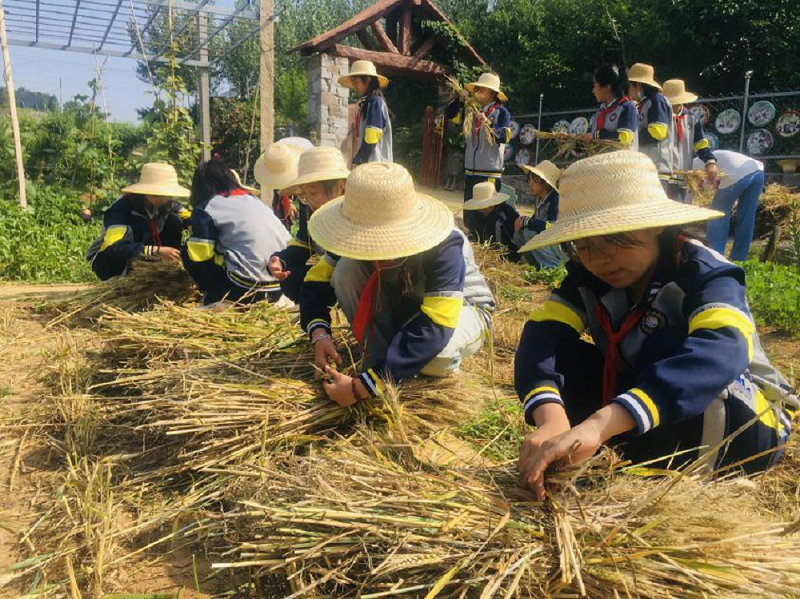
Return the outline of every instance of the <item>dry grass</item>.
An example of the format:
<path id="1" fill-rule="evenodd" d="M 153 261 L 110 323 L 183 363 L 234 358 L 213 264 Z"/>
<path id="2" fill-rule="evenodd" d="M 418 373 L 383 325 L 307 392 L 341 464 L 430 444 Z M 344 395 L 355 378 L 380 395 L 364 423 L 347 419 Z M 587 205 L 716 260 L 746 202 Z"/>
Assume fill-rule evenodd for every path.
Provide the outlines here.
<path id="1" fill-rule="evenodd" d="M 566 160 L 574 154 L 584 157 L 591 156 L 605 152 L 624 149 L 625 146 L 619 142 L 611 140 L 595 139 L 588 141 L 583 140 L 582 136 L 568 133 L 537 131 L 537 137 L 546 142 L 552 141 L 556 147 L 556 151 L 551 159 L 555 162 Z"/>
<path id="2" fill-rule="evenodd" d="M 789 187 L 781 185 L 777 183 L 773 183 L 765 187 L 760 199 L 760 207 L 771 219 L 775 225 L 778 225 L 788 231 L 791 229 L 791 224 L 793 217 L 795 222 L 800 221 L 800 193 L 793 192 Z"/>
<path id="3" fill-rule="evenodd" d="M 465 138 L 469 138 L 473 133 L 476 119 L 481 118 L 478 116 L 482 111 L 482 107 L 472 94 L 463 100 L 465 113 L 464 120 L 462 124 L 462 131 Z M 458 80 L 451 76 L 447 76 L 445 82 L 448 89 L 451 93 L 453 98 L 460 96 L 464 88 Z M 495 145 L 497 142 L 495 136 L 494 129 L 482 125 L 481 130 L 487 142 L 491 145 Z"/>

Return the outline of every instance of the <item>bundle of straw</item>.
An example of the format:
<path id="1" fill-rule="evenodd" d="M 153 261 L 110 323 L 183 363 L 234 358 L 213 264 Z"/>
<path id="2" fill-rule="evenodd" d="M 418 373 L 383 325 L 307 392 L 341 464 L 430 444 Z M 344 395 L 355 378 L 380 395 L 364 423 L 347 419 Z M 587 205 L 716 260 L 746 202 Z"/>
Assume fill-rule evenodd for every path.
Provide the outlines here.
<path id="1" fill-rule="evenodd" d="M 651 478 L 658 470 L 623 468 L 606 452 L 581 469 L 552 474 L 547 504 L 542 505 L 518 487 L 516 473 L 506 468 L 450 470 L 423 464 L 413 470 L 387 457 L 378 446 L 362 439 L 324 455 L 293 458 L 259 471 L 259 482 L 250 486 L 233 512 L 209 515 L 204 525 L 226 531 L 213 567 L 226 569 L 253 568 L 262 576 L 284 574 L 286 582 L 282 596 L 362 597 L 595 597 L 599 598 L 644 597 L 754 596 L 776 598 L 795 595 L 800 581 L 800 538 L 797 525 L 766 516 L 758 507 L 758 494 L 733 480 L 712 483 L 710 477 L 693 468 L 683 473 Z"/>
<path id="2" fill-rule="evenodd" d="M 53 326 L 72 320 L 93 320 L 101 316 L 105 307 L 109 306 L 128 311 L 136 311 L 148 309 L 157 303 L 158 299 L 165 299 L 179 304 L 195 301 L 199 296 L 194 283 L 182 266 L 160 260 L 136 259 L 131 262 L 127 275 L 112 278 L 98 283 L 87 289 L 76 294 L 67 301 L 44 304 L 44 310 L 58 312 L 59 316 L 53 319 L 48 326 Z"/>
<path id="3" fill-rule="evenodd" d="M 773 220 L 774 224 L 782 227 L 787 230 L 791 229 L 792 219 L 796 222 L 800 221 L 800 193 L 795 192 L 789 187 L 777 183 L 773 183 L 765 187 L 760 199 L 760 208 Z"/>
<path id="4" fill-rule="evenodd" d="M 622 143 L 613 140 L 595 139 L 586 142 L 578 135 L 566 133 L 537 131 L 537 137 L 546 141 L 554 141 L 556 145 L 556 150 L 552 160 L 557 161 L 565 160 L 574 153 L 584 157 L 590 156 L 604 152 L 625 149 Z"/>
<path id="5" fill-rule="evenodd" d="M 472 136 L 476 125 L 474 120 L 482 118 L 482 108 L 480 104 L 473 95 L 461 99 L 464 104 L 464 119 L 462 125 L 464 138 Z M 451 76 L 447 76 L 445 80 L 447 87 L 451 93 L 450 102 L 456 97 L 461 97 L 464 89 L 460 82 L 455 78 Z M 496 140 L 495 133 L 492 127 L 486 126 L 485 123 L 481 123 L 480 128 L 487 142 L 491 145 L 496 145 Z"/>
<path id="6" fill-rule="evenodd" d="M 702 170 L 690 170 L 686 171 L 680 170 L 673 170 L 670 180 L 687 189 L 689 193 L 693 196 L 693 203 L 697 205 L 706 206 L 710 205 L 715 193 L 714 186 L 706 184 L 707 178 L 706 172 Z M 720 171 L 717 178 L 722 179 L 726 174 Z"/>

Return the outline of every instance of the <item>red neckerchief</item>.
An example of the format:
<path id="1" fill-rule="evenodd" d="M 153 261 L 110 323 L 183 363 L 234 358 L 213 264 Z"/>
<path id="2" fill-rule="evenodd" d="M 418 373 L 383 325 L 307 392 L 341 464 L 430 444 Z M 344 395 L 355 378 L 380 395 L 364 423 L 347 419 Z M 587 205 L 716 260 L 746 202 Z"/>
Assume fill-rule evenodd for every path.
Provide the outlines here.
<path id="1" fill-rule="evenodd" d="M 674 120 L 676 124 L 677 134 L 678 139 L 679 143 L 683 141 L 684 131 L 684 120 L 688 113 L 683 109 L 680 114 L 674 116 Z"/>
<path id="2" fill-rule="evenodd" d="M 650 306 L 649 301 L 627 314 L 616 331 L 613 328 L 610 315 L 606 309 L 598 299 L 595 309 L 595 315 L 601 328 L 607 337 L 607 346 L 604 358 L 603 374 L 602 404 L 605 408 L 616 395 L 616 390 L 620 353 L 620 345 L 628 333 L 635 328 Z M 687 237 L 680 235 L 677 240 L 675 255 L 676 266 L 680 265 L 683 246 L 687 241 Z"/>
<path id="3" fill-rule="evenodd" d="M 157 217 L 151 217 L 149 220 L 149 224 L 151 235 L 152 240 L 152 244 L 158 247 L 162 246 L 160 235 L 157 224 Z"/>
<path id="4" fill-rule="evenodd" d="M 480 131 L 482 124 L 482 120 L 475 118 L 473 134 L 474 137 L 477 137 Z M 497 101 L 491 105 L 489 107 L 484 114 L 488 118 L 500 105 Z"/>
<path id="5" fill-rule="evenodd" d="M 596 130 L 602 130 L 604 126 L 607 115 L 615 109 L 619 105 L 624 102 L 630 99 L 626 96 L 625 96 L 616 100 L 606 107 L 599 110 L 595 121 L 596 123 Z"/>
<path id="6" fill-rule="evenodd" d="M 353 332 L 363 352 L 365 348 L 365 342 L 372 330 L 375 302 L 375 298 L 380 292 L 380 274 L 384 266 L 390 266 L 392 261 L 374 261 L 375 269 L 362 291 L 353 321 L 352 326 Z"/>
<path id="7" fill-rule="evenodd" d="M 231 190 L 227 192 L 222 192 L 218 195 L 225 197 L 238 196 L 251 195 L 247 190 L 241 188 L 237 188 Z"/>

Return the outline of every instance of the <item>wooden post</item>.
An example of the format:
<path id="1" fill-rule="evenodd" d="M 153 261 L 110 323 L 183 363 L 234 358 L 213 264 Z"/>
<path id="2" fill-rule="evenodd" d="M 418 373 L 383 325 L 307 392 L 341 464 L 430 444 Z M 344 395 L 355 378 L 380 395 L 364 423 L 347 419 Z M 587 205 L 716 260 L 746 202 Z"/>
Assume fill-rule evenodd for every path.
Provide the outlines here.
<path id="1" fill-rule="evenodd" d="M 261 24 L 260 45 L 260 87 L 261 91 L 260 112 L 261 119 L 260 130 L 261 152 L 263 153 L 274 140 L 274 23 L 271 18 L 274 10 L 274 0 L 260 0 L 260 20 Z"/>
<path id="2" fill-rule="evenodd" d="M 27 207 L 26 189 L 24 168 L 20 135 L 16 106 L 15 91 L 13 82 L 11 65 L 7 39 L 5 20 L 5 12 L 3 2 L 4 1 L 0 0 L 0 42 L 2 50 L 5 80 L 7 89 L 8 99 L 15 149 L 17 172 L 19 183 L 19 202 L 22 207 Z"/>
<path id="3" fill-rule="evenodd" d="M 210 90 L 209 67 L 199 67 L 198 102 L 200 137 L 203 144 L 202 159 L 206 161 L 210 160 L 211 154 Z M 202 12 L 198 12 L 197 17 L 197 24 L 198 40 L 202 41 L 208 36 L 208 15 Z M 208 61 L 208 48 L 206 44 L 200 49 L 199 58 L 202 61 Z"/>

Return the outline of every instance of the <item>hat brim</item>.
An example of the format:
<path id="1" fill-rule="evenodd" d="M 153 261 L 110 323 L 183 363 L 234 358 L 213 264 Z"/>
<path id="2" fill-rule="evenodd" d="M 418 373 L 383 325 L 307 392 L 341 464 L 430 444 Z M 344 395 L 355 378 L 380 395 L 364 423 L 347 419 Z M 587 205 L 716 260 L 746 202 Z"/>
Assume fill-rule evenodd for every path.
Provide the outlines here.
<path id="1" fill-rule="evenodd" d="M 389 84 L 389 79 L 381 75 L 363 72 L 352 72 L 347 75 L 339 78 L 338 81 L 340 85 L 349 89 L 354 89 L 354 85 L 352 81 L 352 77 L 361 76 L 370 77 L 374 77 L 378 79 L 380 89 L 381 88 L 386 88 Z"/>
<path id="2" fill-rule="evenodd" d="M 706 221 L 722 217 L 724 213 L 700 207 L 684 204 L 671 200 L 645 203 L 635 206 L 617 206 L 587 214 L 583 213 L 570 218 L 558 220 L 519 249 L 520 253 L 590 237 L 615 234 L 660 227 L 668 227 Z"/>
<path id="3" fill-rule="evenodd" d="M 524 171 L 532 173 L 536 175 L 546 182 L 551 188 L 558 192 L 558 188 L 556 183 L 551 180 L 543 171 L 534 166 L 526 165 L 520 165 L 520 168 Z"/>
<path id="4" fill-rule="evenodd" d="M 465 84 L 465 88 L 468 92 L 473 93 L 476 87 L 482 87 L 488 89 L 497 93 L 497 98 L 502 102 L 507 102 L 508 98 L 506 94 L 499 90 L 500 89 L 477 82 Z"/>
<path id="5" fill-rule="evenodd" d="M 632 78 L 629 74 L 628 79 L 631 82 L 635 82 L 649 85 L 656 88 L 659 92 L 663 91 L 661 85 L 653 79 L 649 79 L 645 77 L 639 77 L 633 76 Z"/>
<path id="6" fill-rule="evenodd" d="M 685 93 L 673 96 L 666 96 L 668 101 L 673 105 L 680 105 L 689 104 L 695 102 L 700 97 L 696 95 L 689 92 L 685 92 Z"/>
<path id="7" fill-rule="evenodd" d="M 298 177 L 290 182 L 284 188 L 279 188 L 279 195 L 297 195 L 303 185 L 312 183 L 342 179 L 347 179 L 350 173 L 347 169 L 323 171 L 317 173 L 313 173 Z"/>
<path id="8" fill-rule="evenodd" d="M 297 166 L 296 162 L 288 171 L 277 173 L 272 172 L 267 169 L 265 164 L 259 160 L 254 167 L 254 177 L 259 184 L 263 189 L 278 190 L 282 189 L 288 186 L 293 180 L 297 178 Z"/>
<path id="9" fill-rule="evenodd" d="M 188 198 L 191 194 L 190 190 L 178 185 L 165 185 L 138 183 L 126 187 L 121 190 L 122 193 L 127 193 L 167 197 L 184 198 Z"/>
<path id="10" fill-rule="evenodd" d="M 330 201 L 314 212 L 308 224 L 310 236 L 324 249 L 338 256 L 359 260 L 390 260 L 416 255 L 434 247 L 446 239 L 454 229 L 454 216 L 447 206 L 432 197 L 422 194 L 416 194 L 417 208 L 402 221 L 380 226 L 366 226 L 355 223 L 347 218 L 343 213 L 344 196 Z"/>
<path id="11" fill-rule="evenodd" d="M 507 194 L 501 193 L 497 193 L 492 196 L 483 200 L 472 199 L 464 203 L 463 208 L 465 210 L 479 210 L 495 206 L 504 203 L 510 196 Z"/>

